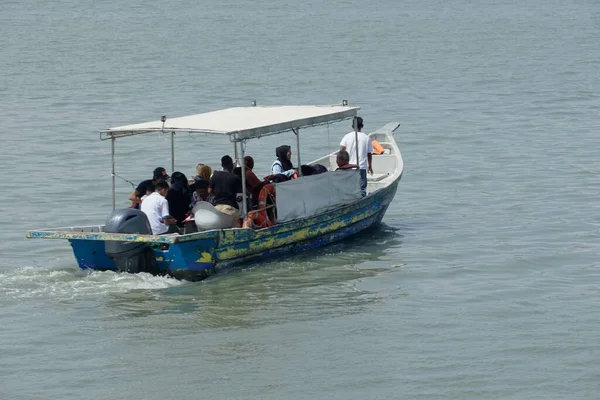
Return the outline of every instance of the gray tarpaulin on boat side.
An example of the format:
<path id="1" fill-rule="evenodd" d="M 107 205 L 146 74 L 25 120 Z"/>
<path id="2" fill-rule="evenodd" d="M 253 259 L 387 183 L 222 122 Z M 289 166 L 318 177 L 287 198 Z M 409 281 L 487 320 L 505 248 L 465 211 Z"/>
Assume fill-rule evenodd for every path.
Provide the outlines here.
<path id="1" fill-rule="evenodd" d="M 278 223 L 312 216 L 341 205 L 350 203 L 361 198 L 360 187 L 360 176 L 358 170 L 346 170 L 342 171 L 332 171 L 320 174 L 308 176 L 276 184 L 276 199 L 278 218 Z"/>

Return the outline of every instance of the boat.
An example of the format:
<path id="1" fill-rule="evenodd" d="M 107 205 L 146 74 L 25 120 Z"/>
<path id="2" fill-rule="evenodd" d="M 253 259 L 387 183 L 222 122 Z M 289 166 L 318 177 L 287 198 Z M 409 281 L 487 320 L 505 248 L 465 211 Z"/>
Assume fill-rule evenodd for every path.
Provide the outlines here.
<path id="1" fill-rule="evenodd" d="M 372 157 L 373 174 L 368 175 L 367 194 L 363 197 L 360 192 L 359 174 L 357 170 L 335 171 L 337 150 L 313 161 L 326 167 L 328 172 L 272 184 L 277 199 L 258 210 L 248 210 L 244 183 L 241 213 L 244 222 L 255 213 L 269 210 L 270 226 L 258 227 L 246 222 L 242 228 L 223 228 L 230 220 L 208 203 L 195 208 L 197 231 L 183 234 L 153 235 L 146 217 L 140 210 L 115 208 L 115 143 L 117 139 L 160 132 L 171 135 L 171 169 L 175 170 L 174 138 L 176 133 L 186 132 L 192 135 L 215 135 L 232 141 L 237 161 L 243 160 L 247 141 L 291 131 L 296 135 L 297 166 L 301 165 L 300 132 L 307 128 L 355 119 L 360 108 L 343 101 L 341 105 L 315 106 L 260 106 L 234 107 L 183 117 L 167 119 L 164 115 L 160 120 L 106 129 L 100 133 L 100 140 L 110 140 L 112 153 L 112 189 L 113 210 L 104 224 L 28 230 L 25 237 L 33 239 L 61 239 L 69 241 L 79 267 L 83 269 L 131 272 L 146 272 L 194 281 L 203 279 L 219 270 L 246 263 L 303 252 L 341 240 L 380 223 L 395 195 L 403 172 L 403 160 L 393 134 L 401 124 L 394 121 L 368 134 L 384 148 L 384 153 Z"/>

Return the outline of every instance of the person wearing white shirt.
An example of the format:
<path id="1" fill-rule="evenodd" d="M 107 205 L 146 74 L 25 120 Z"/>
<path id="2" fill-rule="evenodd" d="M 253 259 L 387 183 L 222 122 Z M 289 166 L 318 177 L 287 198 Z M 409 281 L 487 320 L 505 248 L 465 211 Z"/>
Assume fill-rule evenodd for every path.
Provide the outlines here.
<path id="1" fill-rule="evenodd" d="M 360 176 L 361 192 L 364 197 L 366 195 L 367 179 L 367 171 L 371 174 L 373 174 L 372 165 L 372 157 L 373 147 L 369 138 L 366 134 L 362 132 L 363 124 L 363 119 L 357 116 L 355 121 L 357 132 L 351 131 L 344 136 L 340 143 L 340 150 L 344 150 L 348 152 L 350 156 L 350 160 L 349 163 L 358 165 L 360 170 Z M 357 151 L 356 136 L 358 136 L 358 161 L 357 158 Z"/>
<path id="2" fill-rule="evenodd" d="M 168 225 L 176 224 L 176 220 L 170 216 L 168 202 L 165 198 L 169 189 L 168 183 L 161 181 L 155 185 L 155 191 L 146 197 L 141 204 L 141 211 L 145 213 L 150 223 L 153 235 L 158 235 L 166 233 L 170 230 Z"/>

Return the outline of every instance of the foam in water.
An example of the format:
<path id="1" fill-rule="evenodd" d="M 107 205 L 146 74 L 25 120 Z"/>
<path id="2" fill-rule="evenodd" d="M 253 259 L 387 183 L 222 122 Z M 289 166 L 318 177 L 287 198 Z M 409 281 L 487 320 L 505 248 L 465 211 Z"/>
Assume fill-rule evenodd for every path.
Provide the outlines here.
<path id="1" fill-rule="evenodd" d="M 181 285 L 185 282 L 168 277 L 156 276 L 145 273 L 134 274 L 118 273 L 110 271 L 89 271 L 69 269 L 54 269 L 34 267 L 21 267 L 5 273 L 0 273 L 0 295 L 16 298 L 28 298 L 49 297 L 63 299 L 71 299 L 83 297 L 96 296 L 139 290 L 159 290 Z"/>

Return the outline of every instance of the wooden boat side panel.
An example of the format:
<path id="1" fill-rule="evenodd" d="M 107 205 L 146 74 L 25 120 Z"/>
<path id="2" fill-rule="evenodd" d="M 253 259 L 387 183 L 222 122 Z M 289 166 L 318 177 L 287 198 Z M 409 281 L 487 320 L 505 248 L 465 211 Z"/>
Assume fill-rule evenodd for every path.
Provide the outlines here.
<path id="1" fill-rule="evenodd" d="M 252 240 L 245 241 L 239 237 L 227 239 L 225 234 L 215 255 L 219 261 L 224 261 L 240 257 L 246 254 L 251 254 L 307 240 L 313 238 L 325 235 L 331 232 L 342 230 L 348 226 L 370 217 L 381 209 L 380 202 L 375 199 L 373 199 L 361 207 L 352 209 L 347 212 L 337 212 L 334 217 L 326 214 L 312 218 L 307 221 L 301 221 L 291 224 L 286 230 L 272 230 L 270 234 L 266 235 L 262 232 L 256 234 Z"/>
<path id="2" fill-rule="evenodd" d="M 398 181 L 359 202 L 306 220 L 292 221 L 281 226 L 276 226 L 256 231 L 244 229 L 202 232 L 201 236 L 194 233 L 196 239 L 172 243 L 152 243 L 159 269 L 176 277 L 191 280 L 203 279 L 217 270 L 254 260 L 262 260 L 300 252 L 326 245 L 352 235 L 381 221 L 396 192 Z M 76 259 L 80 267 L 102 270 L 115 270 L 116 266 L 113 260 L 105 254 L 104 240 L 89 240 L 85 234 L 76 239 L 69 239 Z"/>
<path id="3" fill-rule="evenodd" d="M 219 247 L 216 251 L 217 269 L 230 265 L 246 262 L 252 259 L 261 259 L 270 258 L 283 254 L 295 253 L 325 245 L 334 241 L 340 240 L 381 221 L 388 207 L 396 192 L 398 181 L 360 202 L 361 208 L 352 205 L 336 212 L 307 220 L 290 223 L 288 229 L 282 231 L 273 230 L 270 235 L 257 236 L 249 242 L 232 238 L 222 240 Z"/>

